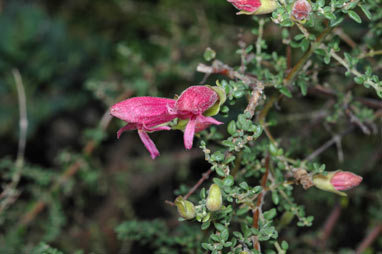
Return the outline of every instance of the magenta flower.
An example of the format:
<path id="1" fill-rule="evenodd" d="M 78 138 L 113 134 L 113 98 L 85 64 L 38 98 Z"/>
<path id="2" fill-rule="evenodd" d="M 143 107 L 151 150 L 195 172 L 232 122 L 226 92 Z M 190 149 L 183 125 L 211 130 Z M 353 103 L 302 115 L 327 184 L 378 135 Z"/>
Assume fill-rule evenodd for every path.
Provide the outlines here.
<path id="1" fill-rule="evenodd" d="M 310 2 L 306 0 L 296 0 L 292 8 L 292 15 L 298 20 L 302 20 L 307 19 L 311 12 L 312 8 Z"/>
<path id="2" fill-rule="evenodd" d="M 339 191 L 346 190 L 348 190 L 359 185 L 362 182 L 363 178 L 351 172 L 345 171 L 337 171 L 333 176 L 330 181 L 334 188 Z"/>
<path id="3" fill-rule="evenodd" d="M 277 5 L 276 0 L 226 0 L 229 2 L 236 8 L 241 11 L 236 14 L 256 15 L 270 13 L 273 12 L 277 7 Z"/>
<path id="4" fill-rule="evenodd" d="M 193 144 L 193 140 L 195 132 L 200 131 L 208 127 L 209 125 L 214 124 L 218 125 L 222 123 L 209 116 L 204 116 L 203 113 L 210 108 L 217 102 L 219 98 L 217 93 L 212 89 L 206 86 L 191 86 L 182 93 L 177 100 L 174 106 L 169 108 L 169 111 L 176 116 L 181 119 L 189 119 L 186 127 L 184 131 L 184 144 L 186 149 L 191 149 Z"/>
<path id="5" fill-rule="evenodd" d="M 168 109 L 174 107 L 175 103 L 175 100 L 166 98 L 148 97 L 134 97 L 118 103 L 112 106 L 110 110 L 111 115 L 127 122 L 127 125 L 118 130 L 117 135 L 118 139 L 124 131 L 137 129 L 141 140 L 151 155 L 152 159 L 153 159 L 160 154 L 154 143 L 146 132 L 151 132 L 163 130 L 170 130 L 171 128 L 167 126 L 161 126 L 177 117 L 175 115 L 169 113 Z"/>
<path id="6" fill-rule="evenodd" d="M 229 2 L 233 5 L 238 9 L 245 12 L 252 13 L 256 11 L 261 5 L 261 4 L 260 0 L 226 0 Z"/>

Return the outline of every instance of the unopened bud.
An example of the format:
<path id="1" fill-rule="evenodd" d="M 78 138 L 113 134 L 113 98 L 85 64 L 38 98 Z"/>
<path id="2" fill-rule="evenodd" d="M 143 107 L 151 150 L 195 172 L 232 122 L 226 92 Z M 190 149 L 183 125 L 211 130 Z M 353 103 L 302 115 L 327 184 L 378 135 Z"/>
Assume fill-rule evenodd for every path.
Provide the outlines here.
<path id="1" fill-rule="evenodd" d="M 311 12 L 312 8 L 310 2 L 307 0 L 296 0 L 292 8 L 292 14 L 296 20 L 303 20 L 308 18 Z"/>
<path id="2" fill-rule="evenodd" d="M 332 178 L 330 182 L 331 182 L 335 189 L 340 191 L 341 190 L 348 190 L 359 185 L 362 182 L 363 178 L 351 172 L 343 171 L 337 171 Z"/>
<path id="3" fill-rule="evenodd" d="M 323 190 L 333 192 L 343 196 L 347 195 L 343 192 L 340 191 L 347 190 L 348 190 L 359 185 L 362 181 L 362 177 L 350 172 L 338 170 L 338 171 L 329 172 L 326 176 L 322 175 L 315 175 L 313 178 L 313 182 L 316 187 Z"/>
<path id="4" fill-rule="evenodd" d="M 184 199 L 182 196 L 178 196 L 175 200 L 175 202 L 174 202 L 177 208 L 179 215 L 185 219 L 193 219 L 195 216 L 195 208 L 192 202 L 189 201 Z"/>
<path id="5" fill-rule="evenodd" d="M 212 184 L 209 189 L 208 195 L 206 203 L 206 206 L 210 212 L 211 210 L 212 212 L 217 211 L 221 208 L 222 204 L 222 195 L 220 187 L 216 184 Z"/>

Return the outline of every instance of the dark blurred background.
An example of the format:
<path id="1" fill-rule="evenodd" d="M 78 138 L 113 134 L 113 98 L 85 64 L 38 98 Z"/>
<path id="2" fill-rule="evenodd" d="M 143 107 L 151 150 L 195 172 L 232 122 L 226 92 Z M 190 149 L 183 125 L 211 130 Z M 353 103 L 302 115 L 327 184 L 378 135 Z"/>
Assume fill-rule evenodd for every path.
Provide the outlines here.
<path id="1" fill-rule="evenodd" d="M 153 162 L 135 132 L 126 132 L 118 141 L 115 132 L 123 125 L 122 121 L 109 118 L 107 110 L 113 103 L 129 97 L 146 95 L 172 97 L 190 85 L 199 83 L 204 77 L 195 71 L 197 64 L 203 61 L 203 52 L 208 47 L 215 49 L 218 58 L 232 65 L 240 63 L 240 56 L 235 54 L 240 39 L 252 44 L 256 37 L 250 32 L 254 22 L 249 16 L 236 16 L 234 7 L 222 0 L 181 1 L 177 0 L 39 0 L 0 0 L 0 175 L 2 187 L 6 188 L 15 175 L 21 175 L 14 192 L 6 193 L 0 216 L 0 254 L 31 253 L 40 242 L 45 242 L 67 253 L 151 253 L 156 249 L 151 244 L 134 241 L 119 241 L 113 229 L 125 220 L 141 220 L 164 219 L 170 233 L 178 224 L 176 210 L 163 202 L 187 191 L 185 185 L 192 186 L 209 167 L 198 147 L 188 152 L 183 149 L 182 132 L 159 132 L 151 135 L 162 155 Z M 339 166 L 358 168 L 365 181 L 346 205 L 333 195 L 314 190 L 304 191 L 297 187 L 296 195 L 298 202 L 307 206 L 306 212 L 315 216 L 314 227 L 301 229 L 294 226 L 281 232 L 284 238 L 292 242 L 296 239 L 295 248 L 303 250 L 312 246 L 332 209 L 342 210 L 341 217 L 328 244 L 334 251 L 353 248 L 363 239 L 371 225 L 381 221 L 381 163 L 380 136 L 366 138 L 360 133 L 356 133 L 345 143 L 346 157 L 353 159 L 337 165 L 335 148 L 324 155 L 323 160 L 335 169 Z M 14 72 L 20 72 L 26 96 L 28 125 L 24 162 L 21 173 L 14 164 L 18 152 L 19 130 L 19 109 Z M 269 26 L 264 35 L 276 52 L 280 47 L 281 33 L 273 26 Z M 283 112 L 304 111 L 301 105 L 285 102 Z M 293 127 L 286 123 L 277 136 L 295 133 Z M 302 103 L 314 103 L 313 108 L 321 105 L 322 99 L 308 97 Z M 368 29 L 366 25 L 357 28 L 354 33 Z M 381 249 L 382 243 L 380 238 L 375 246 Z M 323 143 L 317 140 L 312 149 Z M 213 86 L 216 76 L 208 80 Z M 290 139 L 296 143 L 304 141 Z"/>

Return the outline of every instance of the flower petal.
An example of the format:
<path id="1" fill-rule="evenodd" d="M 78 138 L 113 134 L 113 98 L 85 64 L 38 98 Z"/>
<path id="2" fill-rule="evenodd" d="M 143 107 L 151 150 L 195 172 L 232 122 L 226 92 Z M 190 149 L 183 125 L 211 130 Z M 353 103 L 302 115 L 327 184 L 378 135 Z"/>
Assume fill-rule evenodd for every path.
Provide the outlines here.
<path id="1" fill-rule="evenodd" d="M 218 99 L 218 94 L 212 89 L 206 86 L 192 86 L 183 91 L 177 100 L 174 107 L 178 115 L 181 119 L 185 119 L 190 117 L 190 115 L 197 115 L 201 114 L 208 109 L 214 105 Z"/>
<path id="2" fill-rule="evenodd" d="M 134 97 L 118 103 L 112 106 L 110 110 L 111 115 L 127 122 L 132 123 L 143 124 L 150 127 L 162 124 L 170 121 L 177 117 L 173 114 L 168 113 L 168 108 L 173 108 L 175 104 L 175 100 L 171 99 L 154 97 Z"/>
<path id="3" fill-rule="evenodd" d="M 136 125 L 134 124 L 128 123 L 130 124 L 128 124 L 121 128 L 117 131 L 117 138 L 119 139 L 122 133 L 126 131 L 136 129 Z"/>
<path id="4" fill-rule="evenodd" d="M 219 125 L 224 123 L 222 122 L 220 122 L 215 119 L 212 117 L 207 117 L 203 115 L 200 115 L 196 118 L 198 118 L 198 122 L 202 124 L 212 124 Z"/>
<path id="5" fill-rule="evenodd" d="M 347 171 L 337 171 L 333 176 L 331 180 L 330 181 L 336 190 L 348 190 L 359 185 L 362 182 L 363 178 L 351 172 Z"/>
<path id="6" fill-rule="evenodd" d="M 256 11 L 261 5 L 261 1 L 259 0 L 226 0 L 229 2 L 235 7 L 240 10 L 243 11 L 250 13 L 252 13 Z"/>
<path id="7" fill-rule="evenodd" d="M 138 134 L 139 134 L 141 140 L 145 146 L 146 148 L 150 153 L 152 159 L 155 159 L 159 154 L 159 152 L 154 143 L 146 132 L 142 130 L 138 130 Z"/>
<path id="8" fill-rule="evenodd" d="M 150 132 L 159 131 L 166 130 L 170 130 L 172 129 L 168 126 L 164 126 L 150 127 L 145 127 L 144 125 L 143 130 Z"/>
<path id="9" fill-rule="evenodd" d="M 192 117 L 188 123 L 185 129 L 184 136 L 184 144 L 186 149 L 191 149 L 193 144 L 193 140 L 195 132 L 196 121 L 196 117 Z"/>

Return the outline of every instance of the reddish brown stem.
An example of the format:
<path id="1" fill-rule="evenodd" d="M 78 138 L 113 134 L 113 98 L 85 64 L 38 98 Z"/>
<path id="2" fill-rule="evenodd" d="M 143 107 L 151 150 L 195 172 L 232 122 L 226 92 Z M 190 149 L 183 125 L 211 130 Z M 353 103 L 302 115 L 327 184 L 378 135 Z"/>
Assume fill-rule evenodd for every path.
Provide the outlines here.
<path id="1" fill-rule="evenodd" d="M 323 248 L 326 246 L 327 240 L 330 236 L 336 224 L 341 213 L 341 207 L 338 203 L 332 210 L 330 214 L 327 218 L 325 222 L 324 226 L 321 231 L 319 243 L 320 247 Z"/>
<path id="2" fill-rule="evenodd" d="M 257 229 L 259 228 L 259 221 L 263 199 L 266 192 L 265 190 L 269 172 L 269 165 L 270 159 L 268 154 L 265 160 L 265 172 L 261 180 L 261 185 L 263 189 L 261 193 L 258 195 L 255 209 L 253 212 L 253 227 Z M 253 243 L 254 247 L 257 251 L 261 251 L 261 247 L 257 237 L 253 237 Z"/>
<path id="3" fill-rule="evenodd" d="M 360 254 L 363 253 L 364 250 L 372 244 L 377 237 L 378 235 L 382 234 L 382 224 L 378 224 L 380 225 L 376 225 L 367 235 L 362 241 L 357 248 L 356 253 L 356 254 Z"/>
<path id="4" fill-rule="evenodd" d="M 204 181 L 208 179 L 210 174 L 212 173 L 212 169 L 209 169 L 209 170 L 202 174 L 202 176 L 199 180 L 190 190 L 184 197 L 184 199 L 188 199 L 199 187 Z"/>

